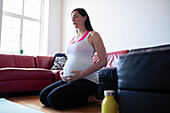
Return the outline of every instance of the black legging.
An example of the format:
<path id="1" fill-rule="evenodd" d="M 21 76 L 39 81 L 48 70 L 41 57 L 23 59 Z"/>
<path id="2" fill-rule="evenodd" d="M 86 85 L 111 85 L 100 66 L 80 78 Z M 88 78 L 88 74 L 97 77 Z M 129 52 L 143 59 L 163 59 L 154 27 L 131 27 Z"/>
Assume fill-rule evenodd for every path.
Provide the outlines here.
<path id="1" fill-rule="evenodd" d="M 46 106 L 50 106 L 57 109 L 63 109 L 75 107 L 87 104 L 88 102 L 88 97 L 92 95 L 96 92 L 97 92 L 98 86 L 99 85 L 91 81 L 84 79 L 80 79 L 70 82 L 65 82 L 61 80 L 58 81 L 50 85 L 43 89 L 40 93 L 40 99 L 41 103 L 45 105 Z"/>

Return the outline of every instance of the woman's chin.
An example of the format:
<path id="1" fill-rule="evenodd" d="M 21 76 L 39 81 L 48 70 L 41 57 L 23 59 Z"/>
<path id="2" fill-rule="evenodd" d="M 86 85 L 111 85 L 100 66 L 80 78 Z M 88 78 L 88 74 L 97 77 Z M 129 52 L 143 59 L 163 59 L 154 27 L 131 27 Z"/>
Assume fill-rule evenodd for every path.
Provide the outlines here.
<path id="1" fill-rule="evenodd" d="M 79 28 L 77 26 L 73 26 L 77 29 Z"/>
<path id="2" fill-rule="evenodd" d="M 73 27 L 77 29 L 78 27 L 76 24 L 72 24 L 75 26 Z"/>

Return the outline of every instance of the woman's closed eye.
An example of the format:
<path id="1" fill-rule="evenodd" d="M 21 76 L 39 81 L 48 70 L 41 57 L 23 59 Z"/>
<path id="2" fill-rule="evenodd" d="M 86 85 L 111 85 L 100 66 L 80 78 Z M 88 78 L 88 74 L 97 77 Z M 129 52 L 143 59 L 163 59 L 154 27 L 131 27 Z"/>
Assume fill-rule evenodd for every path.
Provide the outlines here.
<path id="1" fill-rule="evenodd" d="M 78 18 L 78 15 L 74 15 L 70 18 Z"/>

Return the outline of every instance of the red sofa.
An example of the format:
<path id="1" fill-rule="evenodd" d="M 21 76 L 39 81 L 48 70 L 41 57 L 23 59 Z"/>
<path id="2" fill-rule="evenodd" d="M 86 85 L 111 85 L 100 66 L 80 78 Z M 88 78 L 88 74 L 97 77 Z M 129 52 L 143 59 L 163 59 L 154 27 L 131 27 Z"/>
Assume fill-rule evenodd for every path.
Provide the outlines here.
<path id="1" fill-rule="evenodd" d="M 61 79 L 60 76 L 60 74 L 61 70 L 50 70 L 51 67 L 53 62 L 54 57 L 52 56 L 34 56 L 18 55 L 0 54 L 0 93 L 15 92 L 35 91 L 40 91 L 45 87 L 52 83 L 57 81 Z M 122 50 L 124 51 L 119 51 L 115 52 L 107 53 L 108 59 L 108 64 L 103 68 L 110 67 L 116 67 L 117 65 L 117 61 L 119 56 L 123 54 L 128 53 L 128 50 Z M 99 60 L 96 54 L 94 57 L 94 63 L 98 61 Z"/>
<path id="2" fill-rule="evenodd" d="M 0 93 L 10 92 L 14 92 L 33 91 L 39 91 L 41 90 L 48 85 L 52 83 L 53 83 L 53 72 L 49 70 L 52 64 L 53 57 L 38 56 L 34 57 L 35 56 L 14 55 L 0 54 Z"/>

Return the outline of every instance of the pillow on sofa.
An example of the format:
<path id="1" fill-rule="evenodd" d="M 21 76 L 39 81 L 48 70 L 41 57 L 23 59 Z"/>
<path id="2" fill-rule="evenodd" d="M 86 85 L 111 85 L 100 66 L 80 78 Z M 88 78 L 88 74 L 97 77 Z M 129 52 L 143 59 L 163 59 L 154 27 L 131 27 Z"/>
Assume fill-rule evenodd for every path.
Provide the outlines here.
<path id="1" fill-rule="evenodd" d="M 67 60 L 67 56 L 63 53 L 56 53 L 54 57 L 53 64 L 53 65 L 51 69 L 52 70 L 62 70 Z"/>

